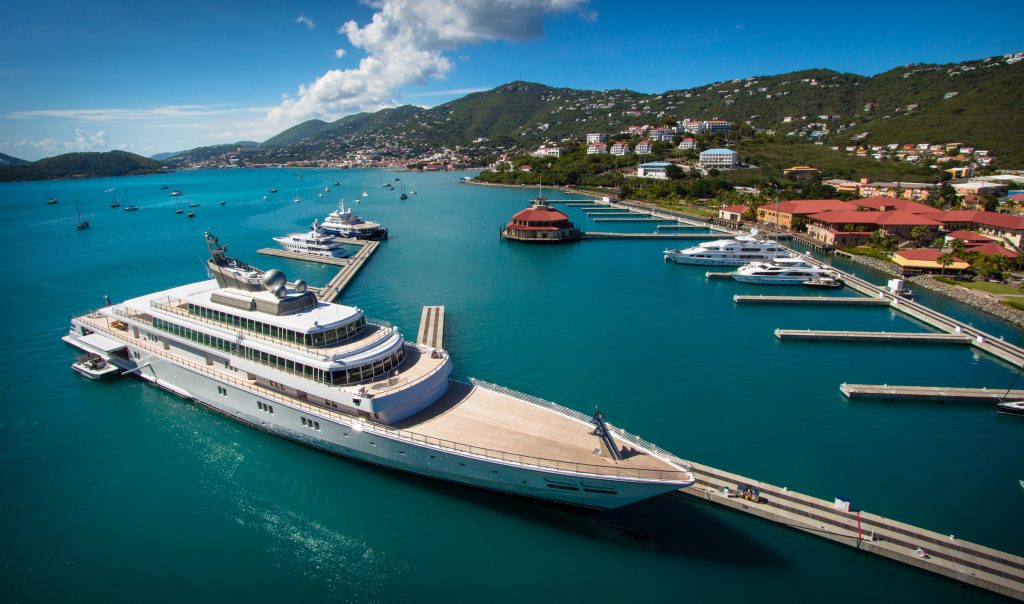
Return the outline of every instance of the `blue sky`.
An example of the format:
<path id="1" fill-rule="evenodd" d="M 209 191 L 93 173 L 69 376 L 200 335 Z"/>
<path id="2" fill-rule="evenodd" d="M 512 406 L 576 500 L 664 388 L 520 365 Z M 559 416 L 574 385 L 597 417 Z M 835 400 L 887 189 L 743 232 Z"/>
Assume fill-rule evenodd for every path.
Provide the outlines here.
<path id="1" fill-rule="evenodd" d="M 821 66 L 868 75 L 911 62 L 952 62 L 1024 50 L 1017 27 L 1024 16 L 1024 1 L 987 2 L 980 14 L 965 19 L 963 2 L 932 2 L 925 8 L 888 2 L 834 5 L 820 2 L 791 3 L 782 9 L 765 2 L 733 2 L 727 11 L 703 10 L 703 4 L 670 1 L 637 3 L 608 0 L 378 0 L 371 4 L 341 1 L 284 3 L 261 0 L 217 3 L 184 0 L 172 3 L 38 1 L 6 4 L 0 29 L 0 152 L 32 160 L 69 151 L 125 149 L 145 155 L 237 140 L 260 140 L 308 118 L 336 119 L 350 113 L 398 104 L 436 105 L 467 93 L 519 79 L 580 88 L 627 88 L 647 92 L 696 86 L 714 81 Z"/>

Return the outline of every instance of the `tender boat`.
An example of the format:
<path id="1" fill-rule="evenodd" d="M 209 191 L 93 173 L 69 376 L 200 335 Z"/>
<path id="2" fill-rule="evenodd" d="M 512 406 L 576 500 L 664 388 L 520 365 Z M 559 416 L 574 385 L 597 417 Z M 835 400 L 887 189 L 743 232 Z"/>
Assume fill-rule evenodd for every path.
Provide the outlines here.
<path id="1" fill-rule="evenodd" d="M 177 214 L 183 214 L 184 212 L 184 210 L 179 208 L 180 209 L 176 209 L 175 212 Z"/>
<path id="2" fill-rule="evenodd" d="M 764 261 L 792 256 L 790 251 L 773 240 L 760 237 L 755 229 L 748 235 L 741 235 L 731 239 L 704 242 L 686 249 L 664 249 L 664 259 L 682 264 L 716 266 L 739 266 L 756 261 Z"/>
<path id="3" fill-rule="evenodd" d="M 273 238 L 285 250 L 307 254 L 340 258 L 348 257 L 349 253 L 343 246 L 342 242 L 338 241 L 336 237 L 325 232 L 317 220 L 314 220 L 309 231 L 305 233 L 293 233 L 286 236 Z"/>
<path id="4" fill-rule="evenodd" d="M 368 318 L 360 308 L 320 301 L 301 279 L 291 284 L 280 270 L 261 271 L 230 257 L 212 234 L 207 233 L 209 278 L 141 296 L 74 317 L 65 342 L 86 351 L 104 350 L 125 360 L 117 365 L 142 380 L 240 423 L 325 452 L 438 480 L 514 495 L 596 509 L 615 508 L 694 485 L 694 468 L 680 458 L 607 422 L 600 412 L 589 415 L 481 381 L 461 382 L 448 379 L 454 366 L 447 350 L 407 341 L 395 326 Z M 165 397 L 152 397 L 159 404 L 173 404 Z M 353 483 L 347 488 L 366 489 L 368 485 Z"/>
<path id="5" fill-rule="evenodd" d="M 1024 415 L 1024 401 L 1012 401 L 1008 402 L 1001 402 L 996 405 L 996 411 L 999 413 L 1013 415 Z"/>
<path id="6" fill-rule="evenodd" d="M 201 205 L 198 203 L 188 203 L 188 207 L 191 208 L 199 207 Z"/>
<path id="7" fill-rule="evenodd" d="M 190 211 L 187 215 L 188 218 L 193 218 L 195 217 L 195 213 Z"/>
<path id="8" fill-rule="evenodd" d="M 167 185 L 163 185 L 159 187 L 161 188 L 159 189 L 163 190 L 167 190 L 169 187 Z"/>
<path id="9" fill-rule="evenodd" d="M 801 285 L 810 280 L 826 277 L 836 278 L 836 274 L 832 270 L 815 266 L 801 258 L 788 258 L 777 258 L 767 262 L 754 262 L 743 266 L 732 273 L 732 278 L 737 281 L 746 283 L 776 285 Z"/>
<path id="10" fill-rule="evenodd" d="M 339 204 L 339 208 L 331 212 L 320 225 L 321 229 L 326 233 L 343 237 L 365 240 L 383 240 L 388 238 L 388 230 L 377 223 L 368 222 L 353 213 L 350 209 L 346 209 L 343 199 Z"/>
<path id="11" fill-rule="evenodd" d="M 218 205 L 222 206 L 226 205 L 226 202 L 224 200 L 220 200 L 218 204 Z"/>
<path id="12" fill-rule="evenodd" d="M 72 364 L 72 369 L 87 378 L 93 380 L 100 380 L 117 375 L 119 371 L 118 367 L 106 361 L 97 354 L 90 353 L 82 357 Z"/>
<path id="13" fill-rule="evenodd" d="M 183 192 L 179 190 L 174 190 L 169 193 L 168 192 L 168 196 L 182 196 Z"/>
<path id="14" fill-rule="evenodd" d="M 138 211 L 140 207 L 133 205 L 127 205 L 122 209 L 126 212 L 131 212 Z"/>
<path id="15" fill-rule="evenodd" d="M 278 191 L 279 190 L 275 187 L 272 187 L 269 192 L 272 193 L 277 193 Z"/>

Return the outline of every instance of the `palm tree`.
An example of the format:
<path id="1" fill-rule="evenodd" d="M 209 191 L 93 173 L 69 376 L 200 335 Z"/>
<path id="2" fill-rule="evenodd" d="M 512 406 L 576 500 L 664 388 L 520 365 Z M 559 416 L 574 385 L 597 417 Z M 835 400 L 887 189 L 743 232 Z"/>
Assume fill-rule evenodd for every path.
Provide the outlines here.
<path id="1" fill-rule="evenodd" d="M 941 254 L 937 257 L 937 261 L 942 268 L 940 274 L 943 275 L 946 268 L 954 262 L 955 258 L 953 254 L 948 252 L 946 252 Z"/>

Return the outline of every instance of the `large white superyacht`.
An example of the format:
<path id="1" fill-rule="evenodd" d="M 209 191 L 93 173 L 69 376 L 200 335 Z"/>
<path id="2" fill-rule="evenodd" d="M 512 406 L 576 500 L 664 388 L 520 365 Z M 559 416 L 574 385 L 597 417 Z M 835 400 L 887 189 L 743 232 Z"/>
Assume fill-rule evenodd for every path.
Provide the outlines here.
<path id="1" fill-rule="evenodd" d="M 791 255 L 787 249 L 773 240 L 760 237 L 756 229 L 748 235 L 740 235 L 731 239 L 704 242 L 686 249 L 665 249 L 664 259 L 683 264 L 718 266 L 739 266 L 756 261 L 766 261 Z"/>
<path id="2" fill-rule="evenodd" d="M 210 279 L 126 300 L 74 318 L 65 341 L 157 386 L 245 424 L 345 457 L 466 485 L 584 507 L 614 508 L 694 484 L 693 468 L 679 458 L 608 423 L 596 411 L 593 417 L 480 381 L 465 383 L 448 379 L 453 365 L 446 350 L 407 342 L 398 330 L 385 322 L 368 319 L 359 308 L 320 301 L 301 280 L 291 283 L 276 268 L 265 272 L 229 257 L 214 235 L 207 233 Z"/>

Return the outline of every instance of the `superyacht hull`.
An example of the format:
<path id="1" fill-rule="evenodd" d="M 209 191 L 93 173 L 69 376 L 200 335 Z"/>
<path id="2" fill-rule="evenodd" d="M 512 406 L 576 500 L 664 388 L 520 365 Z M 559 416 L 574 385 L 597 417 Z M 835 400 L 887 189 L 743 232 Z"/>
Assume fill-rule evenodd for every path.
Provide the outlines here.
<path id="1" fill-rule="evenodd" d="M 230 382 L 216 379 L 130 343 L 127 347 L 129 360 L 114 359 L 123 369 L 131 369 L 133 374 L 165 390 L 239 422 L 302 444 L 344 457 L 422 476 L 494 491 L 587 508 L 602 509 L 616 508 L 690 485 L 693 481 L 651 480 L 563 471 L 510 462 L 483 454 L 456 450 L 404 437 L 388 427 L 348 416 L 339 417 L 310 406 L 305 409 L 286 404 Z M 84 350 L 94 352 L 73 333 L 65 341 Z M 449 386 L 446 379 L 429 396 L 440 397 Z"/>

